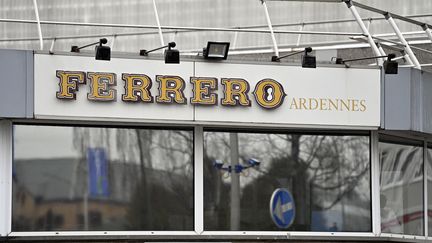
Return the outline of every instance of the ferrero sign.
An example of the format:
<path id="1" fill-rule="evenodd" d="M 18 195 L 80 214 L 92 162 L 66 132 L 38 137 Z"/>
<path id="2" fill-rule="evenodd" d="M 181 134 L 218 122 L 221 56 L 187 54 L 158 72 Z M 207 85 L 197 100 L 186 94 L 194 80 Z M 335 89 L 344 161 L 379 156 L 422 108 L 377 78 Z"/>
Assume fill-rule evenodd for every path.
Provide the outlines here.
<path id="1" fill-rule="evenodd" d="M 186 82 L 181 76 L 165 75 L 157 75 L 153 78 L 145 74 L 122 73 L 119 79 L 115 73 L 56 70 L 56 75 L 58 83 L 58 88 L 55 98 L 65 100 L 76 100 L 77 94 L 82 87 L 87 85 L 89 90 L 86 96 L 89 101 L 100 102 L 110 102 L 117 101 L 117 97 L 121 97 L 122 102 L 142 103 L 144 105 L 148 103 L 171 104 L 210 106 L 220 105 L 229 106 L 252 107 L 251 95 L 258 106 L 264 109 L 277 109 L 287 101 L 289 110 L 307 110 L 363 112 L 367 111 L 367 101 L 361 98 L 315 97 L 293 97 L 287 94 L 280 82 L 270 78 L 261 79 L 252 87 L 248 80 L 240 78 L 189 77 L 189 81 L 191 85 L 192 97 L 186 97 L 185 92 Z M 153 94 L 150 89 L 156 84 L 158 92 Z M 223 96 L 218 98 L 217 89 L 221 89 Z"/>
<path id="2" fill-rule="evenodd" d="M 244 125 L 300 127 L 319 128 L 332 126 L 364 129 L 377 128 L 380 124 L 380 70 L 332 67 L 305 68 L 269 63 L 246 63 L 208 62 L 200 59 L 183 61 L 175 65 L 167 64 L 162 60 L 152 60 L 141 58 L 112 58 L 109 62 L 96 60 L 91 56 L 68 55 L 51 55 L 36 53 L 34 57 L 34 119 L 93 121 L 160 124 L 209 124 L 219 126 Z"/>

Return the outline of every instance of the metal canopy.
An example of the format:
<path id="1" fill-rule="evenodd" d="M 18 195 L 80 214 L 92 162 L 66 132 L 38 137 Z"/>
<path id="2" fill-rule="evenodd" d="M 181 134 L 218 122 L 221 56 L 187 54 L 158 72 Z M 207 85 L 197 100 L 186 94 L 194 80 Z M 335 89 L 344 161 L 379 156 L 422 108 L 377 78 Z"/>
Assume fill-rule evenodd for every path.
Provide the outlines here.
<path id="1" fill-rule="evenodd" d="M 281 51 L 289 51 L 309 44 L 324 49 L 326 45 L 329 49 L 338 48 L 342 43 L 345 47 L 351 45 L 354 49 L 365 45 L 359 45 L 358 41 L 367 42 L 377 57 L 385 54 L 381 46 L 396 49 L 402 48 L 406 60 L 416 68 L 421 69 L 422 64 L 418 61 L 413 49 L 430 54 L 428 50 L 412 46 L 411 37 L 415 36 L 417 43 L 428 43 L 432 40 L 431 25 L 416 18 L 431 17 L 432 14 L 421 14 L 404 16 L 351 0 L 260 0 L 253 3 L 262 5 L 262 15 L 266 18 L 267 25 L 256 25 L 225 27 L 207 27 L 162 25 L 159 16 L 159 12 L 164 11 L 157 8 L 157 1 L 153 0 L 153 10 L 157 25 L 139 24 L 121 24 L 43 20 L 39 19 L 39 12 L 37 0 L 33 0 L 33 4 L 36 20 L 4 18 L 0 19 L 0 23 L 25 24 L 37 25 L 38 31 L 38 36 L 5 38 L 0 39 L 0 43 L 23 41 L 39 41 L 40 49 L 44 48 L 43 40 L 51 40 L 50 51 L 55 51 L 55 43 L 61 40 L 65 40 L 112 36 L 112 41 L 121 42 L 118 37 L 159 35 L 160 43 L 164 44 L 164 35 L 169 34 L 176 36 L 180 34 L 211 32 L 230 32 L 235 34 L 234 42 L 231 48 L 233 50 L 242 50 L 237 54 L 248 54 L 248 50 L 252 53 L 267 53 L 270 47 L 277 57 Z M 273 24 L 271 18 L 272 16 L 268 9 L 272 7 L 265 2 L 298 2 L 321 3 L 346 4 L 354 19 L 339 19 L 316 21 L 308 21 L 292 23 L 283 23 Z M 100 34 L 59 35 L 53 34 L 43 37 L 41 27 L 42 25 L 53 26 L 76 26 L 102 28 L 111 28 L 115 30 L 110 33 Z M 252 34 L 270 34 L 272 46 L 243 46 L 239 48 L 236 44 L 239 33 Z M 327 31 L 305 30 L 307 26 L 316 26 L 320 25 L 352 23 L 357 22 L 360 32 Z M 302 41 L 302 35 L 342 36 L 346 41 L 328 41 L 309 43 Z M 372 21 L 386 21 L 395 33 L 384 33 L 372 34 L 369 29 Z M 412 32 L 401 32 L 394 19 L 418 26 L 420 31 Z M 296 43 L 292 45 L 280 44 L 276 35 L 297 35 Z M 360 8 L 383 16 L 362 18 L 356 8 Z M 117 31 L 124 28 L 156 31 L 125 32 Z M 181 50 L 183 54 L 192 54 L 200 52 L 201 48 L 193 50 Z M 287 30 L 282 28 L 299 26 L 299 30 Z M 381 65 L 384 61 L 379 57 L 377 64 Z M 110 47 L 115 47 L 113 42 Z"/>

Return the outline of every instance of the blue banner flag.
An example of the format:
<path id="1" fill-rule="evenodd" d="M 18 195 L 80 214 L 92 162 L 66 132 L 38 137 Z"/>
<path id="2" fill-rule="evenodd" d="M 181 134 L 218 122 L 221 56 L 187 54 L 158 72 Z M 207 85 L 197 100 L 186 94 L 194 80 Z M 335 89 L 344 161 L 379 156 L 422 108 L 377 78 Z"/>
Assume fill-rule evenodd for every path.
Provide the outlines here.
<path id="1" fill-rule="evenodd" d="M 108 174 L 108 166 L 106 153 L 105 149 L 101 148 L 89 148 L 87 152 L 88 168 L 88 173 L 89 179 L 88 177 L 89 196 L 96 197 L 103 197 L 109 195 Z"/>

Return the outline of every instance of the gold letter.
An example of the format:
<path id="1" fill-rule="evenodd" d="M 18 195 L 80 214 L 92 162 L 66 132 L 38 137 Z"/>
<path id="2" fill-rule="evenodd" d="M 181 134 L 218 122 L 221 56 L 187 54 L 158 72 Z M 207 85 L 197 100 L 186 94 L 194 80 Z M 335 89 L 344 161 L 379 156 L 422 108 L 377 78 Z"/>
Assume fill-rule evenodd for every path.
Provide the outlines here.
<path id="1" fill-rule="evenodd" d="M 216 105 L 217 103 L 217 94 L 213 93 L 210 92 L 217 89 L 217 79 L 215 78 L 193 77 L 192 78 L 191 76 L 190 81 L 193 85 L 193 96 L 190 100 L 191 104 L 208 105 Z"/>
<path id="2" fill-rule="evenodd" d="M 339 105 L 337 98 L 335 103 L 332 99 L 329 99 L 329 110 L 332 110 L 332 107 L 336 110 L 340 109 L 338 107 L 338 103 Z"/>
<path id="3" fill-rule="evenodd" d="M 256 84 L 255 89 L 253 92 L 255 99 L 260 106 L 267 109 L 273 109 L 279 107 L 283 102 L 285 95 L 282 85 L 276 81 L 272 79 L 263 79 Z"/>
<path id="4" fill-rule="evenodd" d="M 366 101 L 364 100 L 360 100 L 360 107 L 361 105 L 360 111 L 362 111 L 362 112 L 366 111 Z"/>
<path id="5" fill-rule="evenodd" d="M 111 89 L 110 86 L 115 86 L 117 82 L 116 81 L 116 74 L 112 73 L 88 72 L 87 76 L 90 82 L 90 93 L 88 93 L 87 97 L 89 100 L 100 101 L 115 101 L 116 99 L 116 91 L 115 89 Z"/>
<path id="6" fill-rule="evenodd" d="M 307 99 L 306 101 L 306 98 L 302 98 L 298 99 L 300 100 L 300 109 L 302 109 L 302 106 L 304 110 L 307 110 L 306 103 Z"/>
<path id="7" fill-rule="evenodd" d="M 294 109 L 299 109 L 299 106 L 297 105 L 296 98 L 293 98 L 290 106 L 290 110 L 291 108 L 292 110 L 294 105 Z"/>
<path id="8" fill-rule="evenodd" d="M 309 110 L 316 110 L 318 107 L 318 100 L 314 98 L 309 98 Z M 314 101 L 314 107 L 312 104 Z"/>
<path id="9" fill-rule="evenodd" d="M 122 79 L 125 83 L 124 89 L 125 87 L 125 94 L 122 95 L 122 101 L 135 102 L 139 101 L 139 98 L 143 102 L 149 103 L 153 102 L 153 97 L 151 96 L 150 89 L 152 85 L 150 78 L 148 76 L 141 74 L 134 74 L 122 73 Z"/>
<path id="10" fill-rule="evenodd" d="M 224 92 L 224 97 L 225 98 L 221 99 L 221 104 L 225 106 L 234 106 L 238 105 L 243 106 L 248 106 L 252 105 L 248 97 L 249 87 L 249 85 L 247 81 L 243 79 L 230 79 L 224 78 L 220 81 L 224 87 L 223 94 Z"/>
<path id="11" fill-rule="evenodd" d="M 184 91 L 185 86 L 185 82 L 181 77 L 175 76 L 167 76 L 157 75 L 156 80 L 159 84 L 159 96 L 156 97 L 156 102 L 161 103 L 169 103 L 186 104 L 187 102 L 184 96 L 183 89 Z"/>
<path id="12" fill-rule="evenodd" d="M 59 99 L 76 99 L 76 91 L 78 91 L 78 84 L 86 84 L 85 73 L 86 72 L 74 71 L 70 71 L 56 70 L 56 75 L 59 79 L 59 88 L 60 88 L 58 92 L 56 92 L 56 97 Z"/>
<path id="13" fill-rule="evenodd" d="M 359 100 L 352 100 L 352 111 L 359 111 L 359 106 L 358 108 L 359 104 Z"/>

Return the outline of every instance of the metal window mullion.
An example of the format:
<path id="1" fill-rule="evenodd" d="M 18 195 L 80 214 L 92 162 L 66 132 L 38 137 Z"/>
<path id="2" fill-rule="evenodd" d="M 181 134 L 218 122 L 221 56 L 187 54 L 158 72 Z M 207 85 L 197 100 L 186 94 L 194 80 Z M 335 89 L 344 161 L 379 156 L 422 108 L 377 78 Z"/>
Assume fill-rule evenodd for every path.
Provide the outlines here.
<path id="1" fill-rule="evenodd" d="M 427 163 L 428 165 L 427 152 L 427 143 L 425 140 L 424 145 L 424 158 L 423 162 L 424 178 L 424 191 L 423 195 L 424 203 L 424 231 L 425 237 L 428 237 L 428 183 L 427 185 L 428 176 Z"/>
<path id="2" fill-rule="evenodd" d="M 204 171 L 204 167 L 203 162 L 204 164 L 203 155 L 204 146 L 203 133 L 203 126 L 195 126 L 194 131 L 194 229 L 197 234 L 201 234 L 204 230 Z"/>
<path id="3" fill-rule="evenodd" d="M 0 199 L 0 236 L 6 236 L 11 233 L 12 211 L 12 122 L 5 120 L 0 121 Z"/>
<path id="4" fill-rule="evenodd" d="M 388 14 L 385 15 L 385 16 L 387 20 L 388 21 L 398 37 L 400 41 L 404 46 L 404 48 L 406 52 L 409 56 L 411 60 L 416 68 L 421 69 L 421 66 L 413 51 L 412 50 L 409 45 L 405 38 L 403 36 L 396 24 L 393 18 Z"/>
<path id="5" fill-rule="evenodd" d="M 268 11 L 267 7 L 266 2 L 265 0 L 261 0 L 264 10 L 268 26 L 270 32 L 273 45 L 274 51 L 276 56 L 279 56 L 279 52 L 275 36 L 272 25 L 270 17 Z"/>
<path id="6" fill-rule="evenodd" d="M 380 236 L 381 232 L 381 225 L 380 202 L 380 170 L 379 151 L 378 144 L 379 146 L 378 137 L 378 131 L 371 131 L 371 181 L 372 199 L 371 197 L 372 203 L 372 231 L 375 236 Z"/>

